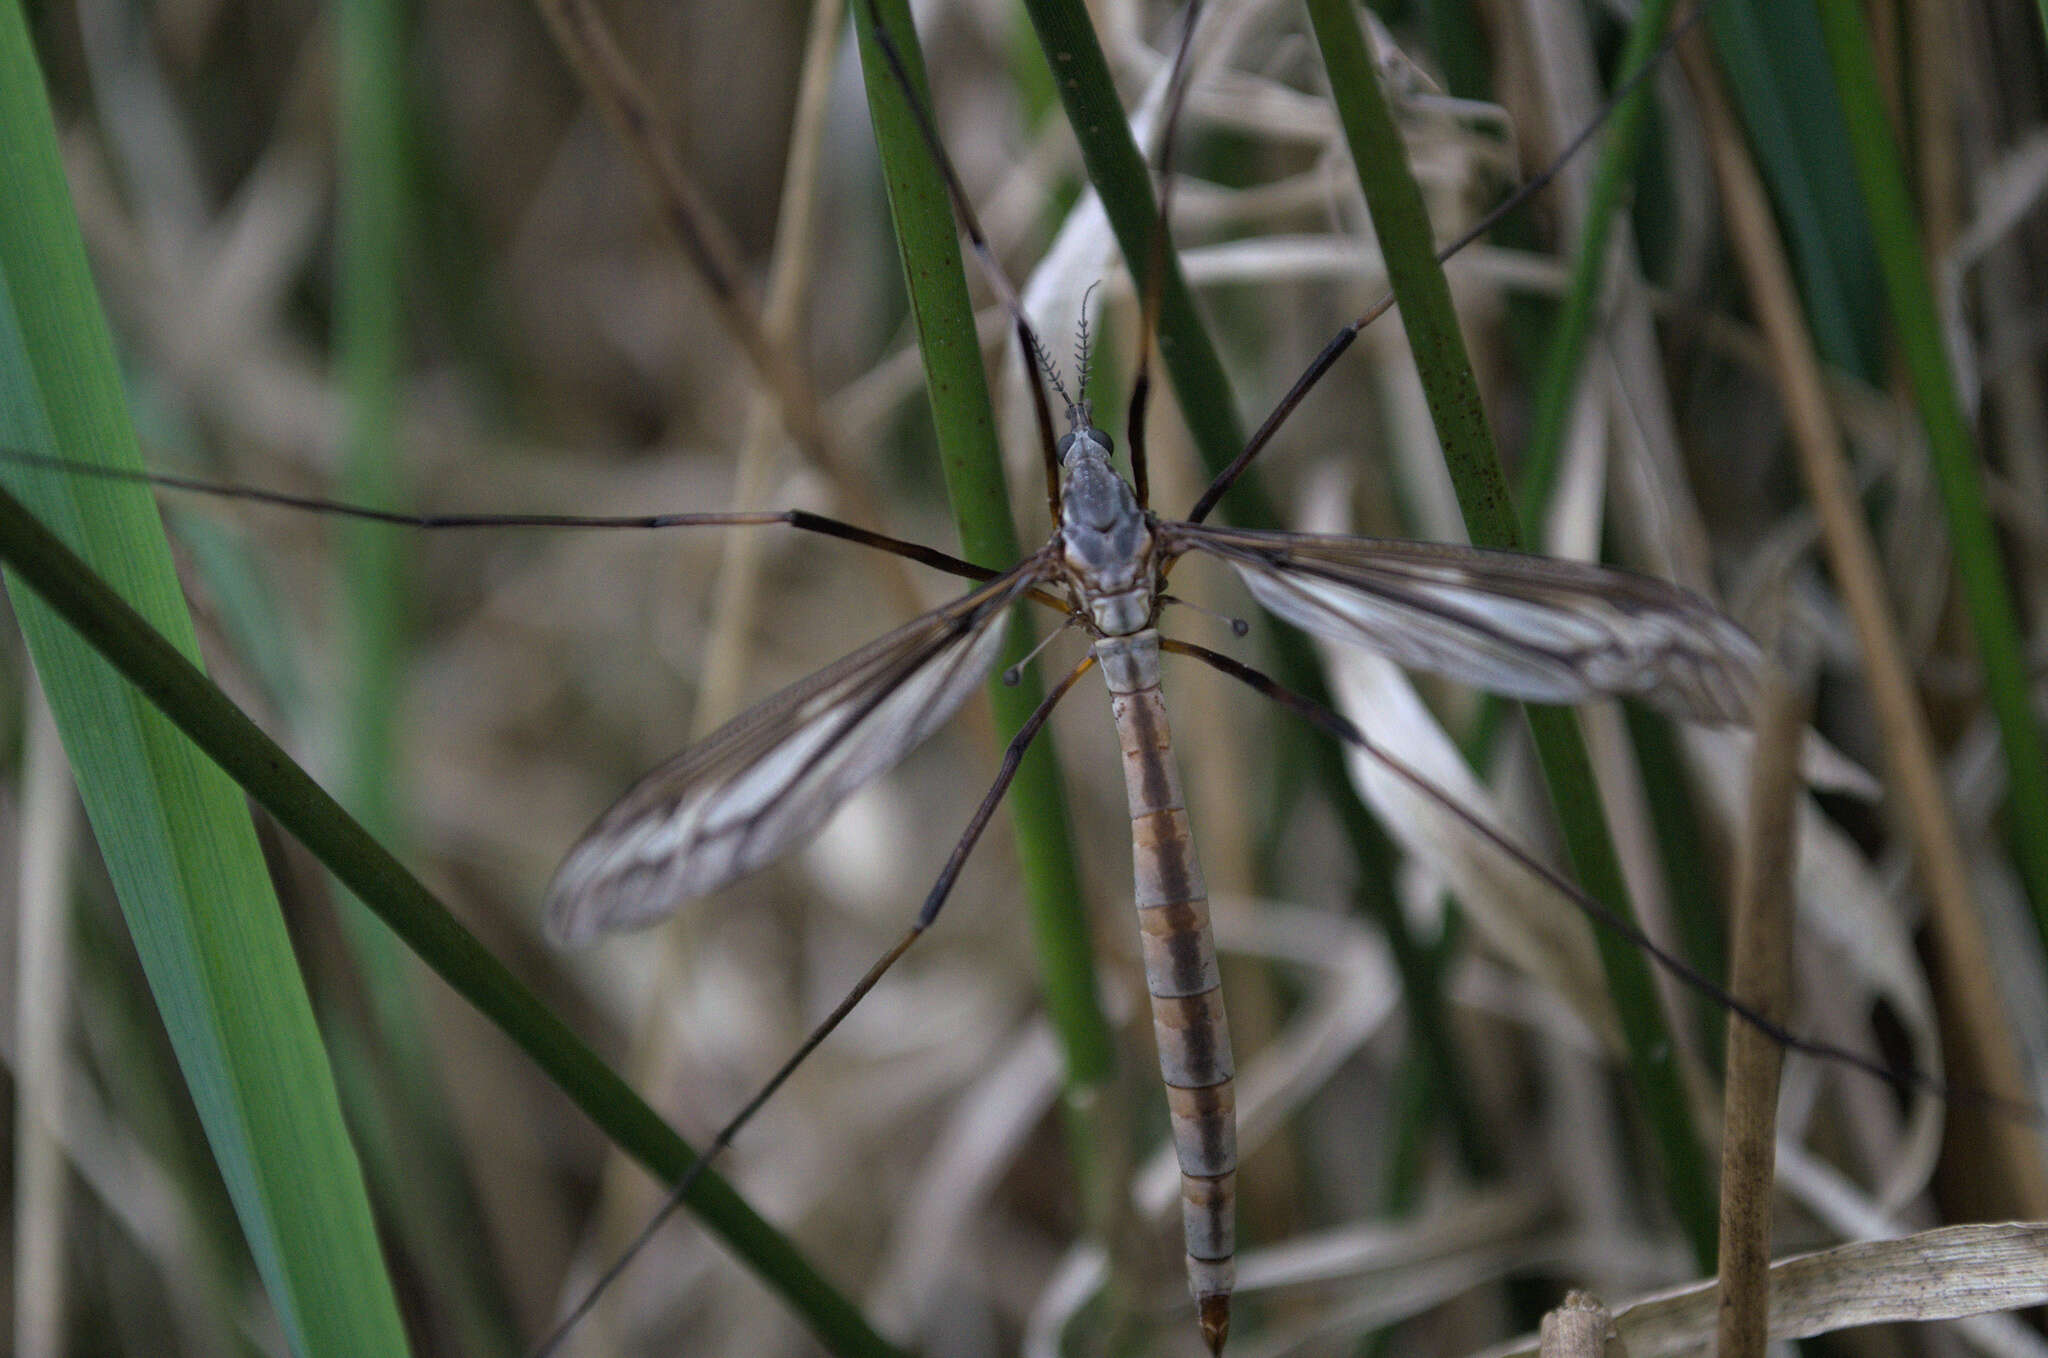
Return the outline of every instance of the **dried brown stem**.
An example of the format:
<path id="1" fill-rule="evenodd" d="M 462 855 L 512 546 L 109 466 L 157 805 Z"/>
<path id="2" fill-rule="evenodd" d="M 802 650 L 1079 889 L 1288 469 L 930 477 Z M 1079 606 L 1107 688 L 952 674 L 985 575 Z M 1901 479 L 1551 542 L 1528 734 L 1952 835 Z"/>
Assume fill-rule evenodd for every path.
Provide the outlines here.
<path id="1" fill-rule="evenodd" d="M 1759 695 L 1746 831 L 1735 891 L 1730 989 L 1755 1009 L 1782 1023 L 1789 1002 L 1795 810 L 1806 713 L 1802 694 L 1781 675 L 1772 674 Z M 1762 1358 L 1767 1344 L 1776 1113 L 1783 1049 L 1754 1026 L 1730 1016 L 1727 1041 L 1728 1063 L 1721 1166 L 1718 1345 L 1719 1358 Z"/>

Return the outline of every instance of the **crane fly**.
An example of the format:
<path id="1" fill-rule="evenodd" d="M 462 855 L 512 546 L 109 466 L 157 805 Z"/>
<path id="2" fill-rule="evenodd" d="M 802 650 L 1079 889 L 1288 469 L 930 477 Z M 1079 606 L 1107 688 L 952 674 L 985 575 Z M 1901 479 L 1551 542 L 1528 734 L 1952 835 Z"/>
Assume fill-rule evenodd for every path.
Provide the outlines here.
<path id="1" fill-rule="evenodd" d="M 800 511 L 652 516 L 648 523 L 783 524 L 860 541 L 979 580 L 975 587 L 761 702 L 640 780 L 568 852 L 547 895 L 548 928 L 564 944 L 646 925 L 790 852 L 862 786 L 883 774 L 946 723 L 995 668 L 1015 603 L 1052 601 L 1091 645 L 1020 732 L 910 929 L 764 1089 L 717 1134 L 714 1154 L 936 916 L 1034 735 L 1091 667 L 1103 671 L 1126 776 L 1143 959 L 1181 1179 L 1186 1265 L 1204 1339 L 1217 1352 L 1227 1336 L 1235 1254 L 1234 1070 L 1203 881 L 1160 692 L 1163 653 L 1197 660 L 1267 692 L 1411 781 L 1419 780 L 1344 719 L 1286 693 L 1241 663 L 1159 633 L 1169 573 L 1184 556 L 1223 562 L 1272 616 L 1315 635 L 1495 693 L 1546 704 L 1630 696 L 1687 721 L 1736 724 L 1747 719 L 1764 659 L 1752 639 L 1699 595 L 1661 580 L 1598 566 L 1473 548 L 1347 536 L 1229 528 L 1204 522 L 1242 465 L 1222 474 L 1181 520 L 1158 516 L 1147 505 L 1139 418 L 1133 416 L 1131 481 L 1115 470 L 1111 437 L 1095 425 L 1085 375 L 1069 397 L 1013 295 L 998 284 L 1022 341 L 1042 428 L 1052 431 L 1041 376 L 1064 396 L 1065 433 L 1044 448 L 1055 529 L 1045 545 L 1005 571 L 980 570 L 955 558 Z M 1541 863 L 1501 841 L 1506 856 L 1597 913 L 1600 907 Z M 987 246 L 948 167 L 953 203 L 985 259 Z M 942 167 L 945 154 L 928 122 L 920 125 Z"/>
<path id="2" fill-rule="evenodd" d="M 1665 582 L 1605 567 L 1453 546 L 1273 531 L 1232 530 L 1154 516 L 1110 463 L 1111 439 L 1095 426 L 1085 397 L 1067 408 L 1068 430 L 1057 446 L 1059 528 L 1049 543 L 1018 566 L 760 703 L 637 783 L 569 852 L 547 896 L 551 932 L 568 945 L 651 922 L 781 855 L 862 785 L 897 763 L 952 715 L 993 669 L 1010 604 L 1037 586 L 1064 590 L 1073 622 L 1093 637 L 1091 654 L 1046 701 L 1049 709 L 1091 665 L 1102 670 L 1125 765 L 1145 972 L 1182 1177 L 1187 1269 L 1210 1351 L 1224 1344 L 1234 1275 L 1234 1067 L 1204 889 L 1161 697 L 1159 616 L 1167 573 L 1179 556 L 1200 552 L 1226 561 L 1268 611 L 1313 633 L 1506 696 L 1558 704 L 1626 694 L 1693 721 L 1734 722 L 1747 716 L 1762 660 L 1753 640 L 1697 595 Z M 913 937 L 933 923 L 951 880 L 950 870 L 911 928 Z M 987 819 L 980 816 L 953 854 L 957 863 Z"/>
<path id="3" fill-rule="evenodd" d="M 1087 389 L 1087 330 L 1082 331 L 1077 390 L 1070 394 L 1012 290 L 991 267 L 1018 338 L 1041 431 L 1051 431 L 1046 382 L 1065 400 L 1066 432 L 1044 450 L 1054 536 L 1019 564 L 758 704 L 640 780 L 570 849 L 547 894 L 549 932 L 565 945 L 648 924 L 770 862 L 819 826 L 848 796 L 898 762 L 950 718 L 995 666 L 1011 604 L 1035 591 L 1055 590 L 1092 646 L 1013 740 L 1004 765 L 905 937 L 866 977 L 854 1000 L 935 921 L 962 863 L 1044 719 L 1090 667 L 1103 671 L 1124 769 L 1144 970 L 1180 1176 L 1186 1271 L 1209 1352 L 1223 1351 L 1235 1282 L 1236 1148 L 1233 1056 L 1204 886 L 1161 695 L 1161 652 L 1181 652 L 1259 685 L 1271 682 L 1203 648 L 1161 638 L 1158 627 L 1169 572 L 1180 557 L 1200 553 L 1228 564 L 1268 612 L 1319 637 L 1373 650 L 1401 664 L 1520 700 L 1560 704 L 1629 695 L 1687 720 L 1730 724 L 1748 718 L 1764 659 L 1747 633 L 1694 593 L 1662 581 L 1600 566 L 1468 547 L 1210 526 L 1202 522 L 1256 445 L 1180 519 L 1161 518 L 1146 505 L 1142 407 L 1147 359 L 1142 357 L 1131 419 L 1131 480 L 1114 468 L 1112 438 L 1096 426 Z M 985 239 L 933 126 L 912 93 L 912 110 L 977 255 L 991 262 Z M 879 21 L 872 33 L 902 90 L 914 87 Z M 1183 71 L 1198 11 L 1189 11 L 1170 87 Z M 753 1104 L 713 1144 L 724 1145 Z"/>

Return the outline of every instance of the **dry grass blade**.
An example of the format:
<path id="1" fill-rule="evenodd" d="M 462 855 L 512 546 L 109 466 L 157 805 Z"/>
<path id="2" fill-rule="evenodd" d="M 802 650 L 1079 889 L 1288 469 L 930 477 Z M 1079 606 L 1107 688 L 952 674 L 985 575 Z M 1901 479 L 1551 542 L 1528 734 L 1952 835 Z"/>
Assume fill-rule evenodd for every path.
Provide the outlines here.
<path id="1" fill-rule="evenodd" d="M 70 769 L 49 710 L 37 687 L 31 691 L 22 797 L 24 849 L 16 882 L 17 944 L 14 1074 L 17 1087 L 14 1166 L 17 1209 L 13 1234 L 14 1268 L 13 1352 L 20 1358 L 56 1358 L 64 1352 L 64 1316 L 68 1297 L 66 1243 L 71 1233 L 66 1142 L 74 1131 L 67 1113 L 74 1078 L 68 1040 L 69 1009 L 63 999 L 75 984 L 71 943 L 75 851 L 80 819 Z"/>
<path id="2" fill-rule="evenodd" d="M 1856 1243 L 1780 1261 L 1772 1266 L 1769 1336 L 1773 1342 L 1812 1337 L 1878 1323 L 1959 1320 L 2039 1305 L 2048 1300 L 2048 1223 L 2014 1223 L 1939 1228 L 1897 1239 Z M 1719 1284 L 1707 1281 L 1613 1308 L 1615 1329 L 1632 1358 L 1692 1358 L 1712 1353 L 1719 1299 Z M 1534 1338 L 1487 1351 L 1480 1358 L 1532 1358 L 1540 1349 Z"/>

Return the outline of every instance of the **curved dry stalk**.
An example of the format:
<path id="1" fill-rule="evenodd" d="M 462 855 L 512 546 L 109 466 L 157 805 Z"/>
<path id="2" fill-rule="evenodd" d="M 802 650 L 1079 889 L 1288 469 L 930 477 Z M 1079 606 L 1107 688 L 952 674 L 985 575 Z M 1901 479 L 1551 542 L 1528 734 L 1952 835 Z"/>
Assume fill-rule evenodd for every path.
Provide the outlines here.
<path id="1" fill-rule="evenodd" d="M 2048 1246 L 2048 1226 L 2037 1222 L 1942 1227 L 1895 1239 L 1850 1244 L 1778 1261 L 1771 1268 L 1770 1338 L 1774 1341 L 1812 1337 L 1859 1326 L 1890 1322 L 2005 1318 L 1990 1313 L 2039 1305 L 2048 1298 L 2048 1273 L 2040 1265 Z M 1707 1280 L 1612 1307 L 1615 1327 L 1631 1358 L 1705 1358 L 1711 1353 L 1719 1286 Z M 1532 1336 L 1488 1351 L 1491 1358 L 1536 1358 L 1540 1348 Z"/>

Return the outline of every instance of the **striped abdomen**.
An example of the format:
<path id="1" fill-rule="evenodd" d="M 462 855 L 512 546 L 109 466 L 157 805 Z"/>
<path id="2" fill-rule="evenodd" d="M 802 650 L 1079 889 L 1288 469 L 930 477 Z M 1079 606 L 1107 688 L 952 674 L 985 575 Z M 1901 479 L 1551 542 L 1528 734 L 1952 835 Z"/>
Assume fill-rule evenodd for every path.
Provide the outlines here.
<path id="1" fill-rule="evenodd" d="M 1227 1328 L 1229 1296 L 1234 1286 L 1234 1217 L 1236 1154 L 1232 1057 L 1203 880 L 1190 833 L 1159 682 L 1158 634 L 1148 629 L 1129 636 L 1101 638 L 1095 648 L 1109 686 L 1123 760 L 1132 823 L 1137 910 L 1159 1054 L 1180 1167 L 1188 1269 L 1202 1327 L 1212 1352 L 1220 1351 Z"/>

